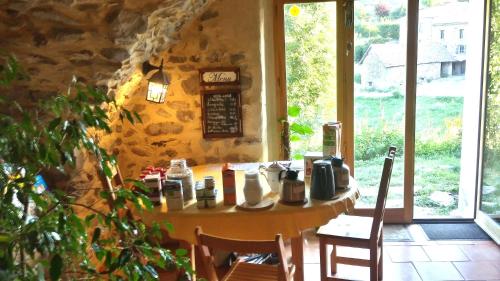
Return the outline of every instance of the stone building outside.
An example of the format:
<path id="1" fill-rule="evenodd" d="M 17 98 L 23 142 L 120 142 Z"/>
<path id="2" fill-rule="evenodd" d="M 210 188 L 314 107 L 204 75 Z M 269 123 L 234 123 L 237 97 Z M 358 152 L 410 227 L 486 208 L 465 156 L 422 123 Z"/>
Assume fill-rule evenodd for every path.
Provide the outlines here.
<path id="1" fill-rule="evenodd" d="M 466 53 L 467 11 L 468 2 L 451 2 L 445 4 L 421 9 L 419 13 L 419 27 L 418 36 L 419 40 L 418 51 L 418 66 L 417 75 L 420 82 L 455 76 L 461 76 L 465 74 L 466 62 Z M 405 80 L 406 50 L 405 42 L 407 37 L 406 18 L 404 17 L 399 21 L 400 29 L 399 41 L 377 44 L 371 44 L 359 62 L 362 88 L 368 88 L 383 89 L 402 86 Z"/>

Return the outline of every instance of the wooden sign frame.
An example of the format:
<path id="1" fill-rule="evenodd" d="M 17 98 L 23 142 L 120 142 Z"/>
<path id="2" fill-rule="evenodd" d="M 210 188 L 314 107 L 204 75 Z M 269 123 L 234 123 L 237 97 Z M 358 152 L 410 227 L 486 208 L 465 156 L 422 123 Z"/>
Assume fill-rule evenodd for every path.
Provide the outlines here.
<path id="1" fill-rule="evenodd" d="M 201 86 L 216 86 L 233 85 L 235 86 L 240 85 L 240 71 L 239 67 L 218 67 L 216 68 L 203 68 L 199 69 L 199 80 Z"/>
<path id="2" fill-rule="evenodd" d="M 216 90 L 201 90 L 201 100 L 202 120 L 202 124 L 203 138 L 209 139 L 210 138 L 218 138 L 239 137 L 243 137 L 243 127 L 241 99 L 241 89 L 220 89 Z M 237 131 L 233 133 L 208 133 L 207 112 L 207 105 L 208 97 L 214 95 L 226 95 L 229 94 L 236 98 L 236 113 L 238 114 L 237 119 Z"/>

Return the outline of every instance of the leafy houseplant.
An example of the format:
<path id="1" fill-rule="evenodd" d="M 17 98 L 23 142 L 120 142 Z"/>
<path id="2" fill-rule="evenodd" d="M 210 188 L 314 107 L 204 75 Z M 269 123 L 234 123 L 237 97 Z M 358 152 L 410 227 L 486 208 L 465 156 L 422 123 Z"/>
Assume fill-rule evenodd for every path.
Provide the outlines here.
<path id="1" fill-rule="evenodd" d="M 113 280 L 154 280 L 159 277 L 155 267 L 166 268 L 180 267 L 191 273 L 186 250 L 180 249 L 173 253 L 159 246 L 162 232 L 159 224 L 155 223 L 148 229 L 144 223 L 124 214 L 133 206 L 138 212 L 153 209 L 150 200 L 140 191 L 147 188 L 138 181 L 129 181 L 137 189 L 100 190 L 99 197 L 107 202 L 109 209 L 103 210 L 78 201 L 77 196 L 56 186 L 49 186 L 44 192 L 33 188 L 38 176 L 48 170 L 58 170 L 62 175 L 75 165 L 77 151 L 89 153 L 99 162 L 105 175 L 111 179 L 111 169 L 116 163 L 116 158 L 99 145 L 94 134 L 98 132 L 111 133 L 109 125 L 109 111 L 115 111 L 122 121 L 136 122 L 141 120 L 137 114 L 120 107 L 104 92 L 74 81 L 66 94 L 62 94 L 37 102 L 26 109 L 15 101 L 6 101 L 2 93 L 13 83 L 25 77 L 13 56 L 3 56 L 0 61 L 0 172 L 0 280 L 57 280 L 61 279 L 90 280 L 108 279 Z M 87 211 L 85 216 L 78 215 L 81 210 Z"/>
<path id="2" fill-rule="evenodd" d="M 290 142 L 298 143 L 307 141 L 314 133 L 314 132 L 311 126 L 301 118 L 301 108 L 298 106 L 289 106 L 287 110 L 288 114 L 288 121 L 284 119 L 279 120 L 282 125 L 282 130 L 281 134 L 282 138 L 282 143 L 287 157 L 286 158 L 290 157 L 290 153 L 292 153 L 291 158 L 294 159 L 301 159 L 304 155 L 300 152 L 294 151 L 290 151 Z M 286 121 L 288 126 L 284 126 Z M 286 129 L 289 132 L 285 132 Z"/>

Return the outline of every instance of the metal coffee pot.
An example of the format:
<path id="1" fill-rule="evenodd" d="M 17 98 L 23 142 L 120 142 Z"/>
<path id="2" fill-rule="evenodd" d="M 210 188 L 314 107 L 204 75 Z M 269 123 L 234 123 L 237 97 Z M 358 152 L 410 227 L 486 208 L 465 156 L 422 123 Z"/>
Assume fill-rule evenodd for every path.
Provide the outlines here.
<path id="1" fill-rule="evenodd" d="M 281 200 L 289 203 L 304 202 L 305 196 L 305 185 L 304 181 L 298 179 L 298 171 L 289 169 L 281 172 L 280 175 L 286 172 L 286 174 L 283 180 L 283 184 L 280 195 Z"/>
<path id="2" fill-rule="evenodd" d="M 317 160 L 313 162 L 313 166 L 311 182 L 311 186 L 310 195 L 311 199 L 324 200 L 330 200 L 334 197 L 335 193 L 335 184 L 333 170 L 332 166 L 331 161 L 325 160 Z"/>
<path id="3" fill-rule="evenodd" d="M 266 168 L 266 167 L 262 165 L 259 167 L 259 171 L 266 179 L 271 189 L 271 192 L 278 193 L 279 193 L 280 185 L 281 185 L 280 180 L 281 180 L 280 175 L 281 171 L 286 171 L 286 168 L 277 162 L 273 162 L 270 166 Z"/>

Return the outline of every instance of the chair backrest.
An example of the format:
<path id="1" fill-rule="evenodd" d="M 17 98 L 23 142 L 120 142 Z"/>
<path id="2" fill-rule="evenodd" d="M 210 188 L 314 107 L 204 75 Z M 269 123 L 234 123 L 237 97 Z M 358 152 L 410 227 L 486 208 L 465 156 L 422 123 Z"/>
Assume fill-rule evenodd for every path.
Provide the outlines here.
<path id="1" fill-rule="evenodd" d="M 392 172 L 393 164 L 396 151 L 396 147 L 392 146 L 389 149 L 388 155 L 385 159 L 381 178 L 380 183 L 373 220 L 370 236 L 370 241 L 377 241 L 381 230 L 383 226 L 383 222 L 385 210 L 386 201 Z"/>
<path id="2" fill-rule="evenodd" d="M 215 273 L 213 254 L 213 250 L 221 250 L 229 252 L 248 253 L 256 253 L 260 254 L 269 253 L 274 253 L 278 255 L 280 264 L 278 266 L 279 276 L 279 280 L 290 280 L 290 275 L 288 269 L 288 265 L 285 253 L 285 247 L 282 239 L 281 234 L 277 234 L 274 240 L 241 240 L 231 239 L 208 235 L 202 232 L 201 227 L 197 227 L 195 231 L 197 243 L 201 250 L 203 264 L 208 275 L 208 281 L 218 281 L 218 277 Z"/>
<path id="3" fill-rule="evenodd" d="M 104 172 L 104 171 L 100 164 L 98 164 L 98 170 L 100 179 L 103 185 L 109 192 L 113 193 L 116 187 L 124 185 L 124 181 L 120 170 L 118 165 L 113 165 L 107 164 L 112 173 L 112 177 L 108 178 Z"/>

